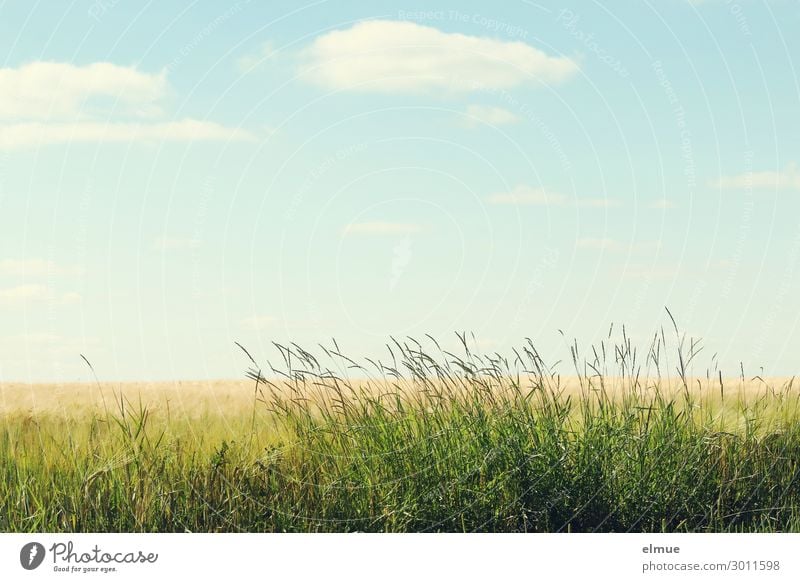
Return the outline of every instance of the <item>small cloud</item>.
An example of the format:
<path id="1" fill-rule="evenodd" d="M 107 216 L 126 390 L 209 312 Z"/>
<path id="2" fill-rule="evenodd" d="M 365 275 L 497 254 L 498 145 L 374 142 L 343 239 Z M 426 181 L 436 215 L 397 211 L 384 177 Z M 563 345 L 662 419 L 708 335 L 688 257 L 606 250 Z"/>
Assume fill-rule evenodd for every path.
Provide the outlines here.
<path id="1" fill-rule="evenodd" d="M 397 93 L 466 92 L 482 89 L 507 89 L 529 82 L 558 83 L 568 78 L 579 69 L 571 58 L 551 56 L 523 42 L 511 42 L 457 33 L 449 33 L 413 22 L 375 19 L 358 23 L 346 29 L 332 31 L 318 36 L 302 54 L 307 63 L 303 75 L 310 81 L 328 89 L 368 92 Z"/>
<path id="2" fill-rule="evenodd" d="M 82 301 L 82 297 L 79 293 L 71 292 L 64 294 L 61 298 L 61 302 L 64 304 L 73 304 L 78 303 Z"/>
<path id="3" fill-rule="evenodd" d="M 52 261 L 35 258 L 33 259 L 6 259 L 0 260 L 0 275 L 28 278 L 29 277 L 38 277 L 54 275 L 75 274 L 80 273 L 80 269 L 64 267 L 59 265 Z"/>
<path id="4" fill-rule="evenodd" d="M 607 251 L 617 251 L 625 248 L 618 242 L 609 238 L 579 238 L 576 242 L 576 247 L 583 249 L 591 249 Z"/>
<path id="5" fill-rule="evenodd" d="M 496 205 L 536 205 L 540 206 L 551 205 L 562 205 L 566 202 L 566 198 L 561 194 L 549 191 L 540 187 L 532 187 L 523 185 L 519 185 L 510 192 L 504 193 L 495 193 L 488 197 L 488 203 Z"/>
<path id="6" fill-rule="evenodd" d="M 470 105 L 466 111 L 466 123 L 468 127 L 476 127 L 482 125 L 496 126 L 517 123 L 520 118 L 512 112 L 499 107 L 495 107 L 476 105 Z"/>
<path id="7" fill-rule="evenodd" d="M 37 276 L 49 274 L 55 269 L 55 262 L 38 259 L 20 260 L 12 259 L 4 259 L 0 261 L 0 274 L 14 276 Z"/>
<path id="8" fill-rule="evenodd" d="M 792 163 L 787 166 L 785 170 L 777 172 L 770 171 L 754 172 L 748 172 L 731 176 L 723 176 L 711 183 L 712 186 L 724 189 L 741 189 L 745 190 L 764 189 L 789 190 L 800 190 L 800 175 L 796 163 Z"/>
<path id="9" fill-rule="evenodd" d="M 24 344 L 42 346 L 57 344 L 63 341 L 63 337 L 59 335 L 48 333 L 29 333 L 27 334 L 21 335 L 14 337 L 15 343 L 26 345 Z"/>
<path id="10" fill-rule="evenodd" d="M 619 206 L 619 201 L 611 198 L 582 198 L 570 200 L 562 194 L 540 187 L 535 187 L 524 185 L 518 185 L 511 192 L 503 193 L 496 193 L 488 197 L 488 203 L 496 205 L 521 205 L 556 206 L 574 206 L 580 208 L 606 208 Z"/>
<path id="11" fill-rule="evenodd" d="M 274 327 L 275 319 L 276 318 L 269 316 L 258 315 L 245 318 L 241 322 L 244 327 L 252 331 L 260 331 Z"/>
<path id="12" fill-rule="evenodd" d="M 575 248 L 606 251 L 611 252 L 617 252 L 640 253 L 645 252 L 649 253 L 657 250 L 660 246 L 659 241 L 646 241 L 630 243 L 621 242 L 614 239 L 605 237 L 597 238 L 586 237 L 588 238 L 577 238 Z"/>
<path id="13" fill-rule="evenodd" d="M 500 346 L 500 342 L 496 339 L 492 338 L 483 338 L 479 339 L 476 339 L 472 342 L 478 352 L 489 352 L 496 349 Z"/>
<path id="14" fill-rule="evenodd" d="M 620 271 L 621 276 L 627 279 L 646 281 L 650 281 L 679 280 L 681 270 L 679 266 L 675 265 L 625 265 Z"/>
<path id="15" fill-rule="evenodd" d="M 402 223 L 383 221 L 374 221 L 370 222 L 353 223 L 346 225 L 342 231 L 343 236 L 352 235 L 394 235 L 403 234 L 407 235 L 419 232 L 421 229 L 420 225 L 408 223 Z"/>
<path id="16" fill-rule="evenodd" d="M 4 289 L 0 289 L 0 305 L 15 305 L 22 304 L 33 301 L 46 300 L 52 295 L 51 289 L 45 285 L 33 284 L 27 284 Z"/>
<path id="17" fill-rule="evenodd" d="M 155 239 L 153 243 L 153 249 L 158 251 L 181 250 L 190 250 L 198 248 L 200 244 L 200 240 L 189 238 L 171 237 L 162 236 Z"/>
<path id="18" fill-rule="evenodd" d="M 666 198 L 660 198 L 649 205 L 650 209 L 655 209 L 662 210 L 671 209 L 675 207 L 674 203 L 670 200 Z"/>
<path id="19" fill-rule="evenodd" d="M 30 332 L 28 333 L 0 336 L 0 349 L 5 353 L 11 353 L 21 348 L 36 352 L 38 359 L 51 360 L 55 357 L 64 356 L 73 357 L 79 362 L 79 353 L 85 353 L 89 350 L 95 353 L 104 349 L 97 338 L 87 337 L 68 337 L 48 332 Z"/>
<path id="20" fill-rule="evenodd" d="M 26 284 L 3 289 L 0 289 L 0 306 L 18 306 L 33 303 L 47 302 L 63 305 L 73 304 L 82 300 L 81 296 L 77 293 L 72 292 L 64 294 L 58 294 L 49 286 L 38 284 Z"/>
<path id="21" fill-rule="evenodd" d="M 267 41 L 260 48 L 256 53 L 242 56 L 236 62 L 237 69 L 242 73 L 249 73 L 259 68 L 274 56 L 276 51 L 275 51 L 273 42 Z"/>

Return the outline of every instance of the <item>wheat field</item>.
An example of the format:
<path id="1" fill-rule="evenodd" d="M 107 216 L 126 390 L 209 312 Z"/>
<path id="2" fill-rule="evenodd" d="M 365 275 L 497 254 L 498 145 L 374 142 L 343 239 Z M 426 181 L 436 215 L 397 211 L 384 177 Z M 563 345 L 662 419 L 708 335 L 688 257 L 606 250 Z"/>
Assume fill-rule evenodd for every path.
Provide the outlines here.
<path id="1" fill-rule="evenodd" d="M 642 366 L 624 342 L 614 348 L 609 362 L 573 357 L 575 373 L 563 377 L 546 365 L 530 343 L 514 351 L 514 358 L 473 354 L 468 347 L 459 355 L 416 343 L 394 343 L 391 363 L 360 363 L 339 353 L 325 354 L 348 365 L 336 372 L 299 346 L 281 347 L 287 366 L 262 368 L 248 353 L 252 367 L 241 381 L 0 385 L 0 529 L 7 531 L 527 531 L 800 531 L 800 397 L 793 378 L 726 377 L 714 369 L 699 376 L 684 365 L 694 357 L 679 352 L 674 370 L 663 370 L 662 349 L 650 350 Z"/>

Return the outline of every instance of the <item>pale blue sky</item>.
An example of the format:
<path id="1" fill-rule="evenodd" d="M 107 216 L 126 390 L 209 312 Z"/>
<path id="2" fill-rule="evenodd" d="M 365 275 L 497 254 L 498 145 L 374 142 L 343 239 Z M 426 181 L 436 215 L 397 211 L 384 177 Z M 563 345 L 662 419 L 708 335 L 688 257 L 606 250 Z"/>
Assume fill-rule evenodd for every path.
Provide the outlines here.
<path id="1" fill-rule="evenodd" d="M 687 333 L 704 338 L 703 372 L 713 353 L 731 375 L 742 362 L 754 373 L 796 374 L 800 341 L 800 81 L 798 75 L 800 5 L 789 0 L 562 2 L 352 2 L 150 2 L 107 0 L 44 5 L 14 0 L 0 8 L 0 381 L 78 380 L 89 376 L 78 354 L 86 354 L 104 379 L 239 378 L 248 364 L 232 343 L 238 340 L 262 360 L 274 355 L 272 340 L 312 346 L 335 337 L 349 355 L 379 356 L 389 336 L 430 334 L 452 343 L 456 329 L 474 332 L 482 349 L 503 352 L 530 336 L 552 360 L 568 358 L 562 332 L 583 346 L 604 336 L 611 322 L 623 323 L 642 344 L 664 322 L 667 305 Z"/>

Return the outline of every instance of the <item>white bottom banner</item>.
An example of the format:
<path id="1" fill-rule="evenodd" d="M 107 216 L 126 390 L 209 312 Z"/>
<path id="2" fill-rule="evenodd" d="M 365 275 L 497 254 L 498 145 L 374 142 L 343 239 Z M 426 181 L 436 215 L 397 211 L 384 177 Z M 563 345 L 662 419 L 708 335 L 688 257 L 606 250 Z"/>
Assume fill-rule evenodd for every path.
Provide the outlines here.
<path id="1" fill-rule="evenodd" d="M 800 546 L 800 534 L 68 534 L 1 534 L 0 539 L 0 580 L 196 580 L 256 579 L 263 580 L 343 580 L 352 581 L 397 580 L 630 580 L 800 580 L 798 550 Z"/>

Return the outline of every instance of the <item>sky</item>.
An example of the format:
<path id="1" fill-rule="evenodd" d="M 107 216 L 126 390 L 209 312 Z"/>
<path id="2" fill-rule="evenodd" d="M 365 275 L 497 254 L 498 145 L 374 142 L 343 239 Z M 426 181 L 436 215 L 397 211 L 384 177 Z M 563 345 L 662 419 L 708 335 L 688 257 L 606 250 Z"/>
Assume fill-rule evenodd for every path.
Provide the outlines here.
<path id="1" fill-rule="evenodd" d="M 800 4 L 791 0 L 443 1 L 408 3 L 401 1 L 142 2 L 102 0 L 47 3 L 13 0 L 0 3 L 0 383 L 91 380 L 84 354 L 102 380 L 242 378 L 250 363 L 233 342 L 240 342 L 262 364 L 279 359 L 273 344 L 293 342 L 312 350 L 335 339 L 345 354 L 385 358 L 389 338 L 435 336 L 448 347 L 466 330 L 477 351 L 506 353 L 529 337 L 549 361 L 567 360 L 573 339 L 583 350 L 606 337 L 612 323 L 644 348 L 672 314 L 683 334 L 702 340 L 697 372 L 715 363 L 727 374 L 793 375 L 800 372 L 800 119 Z"/>

